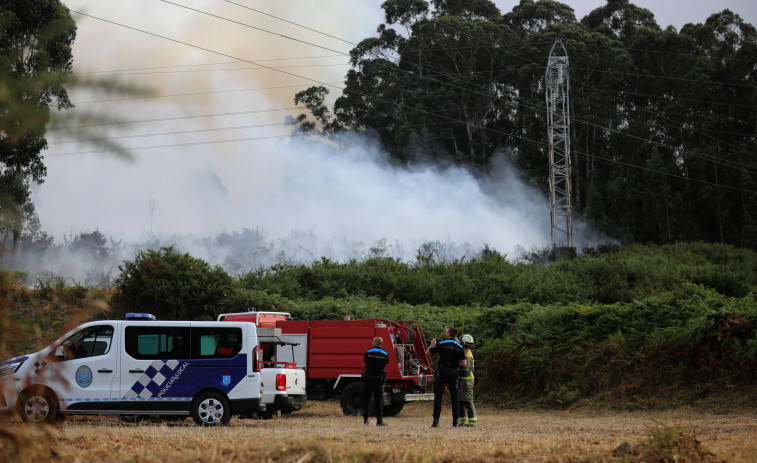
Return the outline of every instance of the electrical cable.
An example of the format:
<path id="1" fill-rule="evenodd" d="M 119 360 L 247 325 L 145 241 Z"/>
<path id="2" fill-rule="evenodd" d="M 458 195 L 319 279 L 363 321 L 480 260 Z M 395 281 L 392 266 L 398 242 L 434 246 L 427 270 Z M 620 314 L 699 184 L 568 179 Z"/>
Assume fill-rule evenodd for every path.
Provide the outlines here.
<path id="1" fill-rule="evenodd" d="M 225 116 L 230 116 L 247 114 L 297 110 L 297 107 L 289 107 L 285 108 L 279 108 L 263 109 L 242 111 L 196 115 L 171 117 L 148 119 L 125 121 L 118 121 L 104 122 L 93 124 L 70 126 L 52 127 L 47 130 L 68 130 L 93 127 L 119 125 L 124 125 L 151 122 L 159 122 L 210 117 Z"/>
<path id="2" fill-rule="evenodd" d="M 119 74 L 125 72 L 142 71 L 149 70 L 183 68 L 188 67 L 211 66 L 241 64 L 239 61 L 229 61 L 225 62 L 192 64 L 167 66 L 161 66 L 123 69 L 94 71 L 84 71 L 71 73 L 75 76 L 83 76 L 95 74 Z M 341 54 L 337 55 L 330 55 L 288 58 L 275 58 L 254 60 L 257 62 L 282 61 L 313 59 L 319 59 L 337 57 L 341 57 L 344 55 Z"/>
<path id="3" fill-rule="evenodd" d="M 234 143 L 275 139 L 289 139 L 304 138 L 300 135 L 289 135 L 241 138 L 225 140 L 202 141 L 135 147 L 127 148 L 131 151 L 194 146 L 228 143 Z M 716 187 L 739 191 L 745 193 L 757 195 L 757 191 L 748 190 L 727 185 L 713 183 L 703 180 L 686 177 L 660 171 L 653 169 L 603 157 L 596 155 L 584 153 L 579 150 L 573 150 L 578 154 L 613 163 L 671 177 L 680 180 L 684 180 Z M 58 153 L 47 155 L 47 157 L 59 157 L 76 155 L 97 154 L 103 154 L 109 152 L 108 150 L 93 150 L 89 151 L 84 151 L 64 153 Z M 540 144 L 545 144 L 542 142 L 525 139 Z"/>
<path id="4" fill-rule="evenodd" d="M 221 127 L 202 129 L 197 129 L 181 131 L 163 132 L 158 133 L 138 134 L 107 137 L 87 139 L 67 140 L 49 143 L 47 144 L 53 146 L 73 143 L 88 143 L 105 142 L 115 140 L 137 138 L 143 138 L 159 136 L 174 135 L 198 133 L 223 131 L 226 130 L 232 130 L 269 127 L 278 127 L 285 126 L 285 123 L 269 123 L 267 124 L 256 124 L 239 126 Z"/>
<path id="5" fill-rule="evenodd" d="M 243 89 L 223 90 L 204 92 L 198 92 L 178 94 L 158 95 L 154 96 L 136 97 L 120 98 L 100 100 L 95 100 L 79 102 L 73 102 L 74 105 L 109 102 L 126 101 L 155 99 L 176 97 L 195 96 L 226 93 L 245 92 L 250 91 L 271 90 L 303 87 L 310 84 L 301 84 L 299 85 L 278 86 L 272 87 L 264 87 Z"/>
<path id="6" fill-rule="evenodd" d="M 242 59 L 220 52 L 198 46 L 133 27 L 121 24 L 116 22 L 73 10 L 69 11 L 75 13 L 122 27 L 177 43 L 222 56 L 253 64 L 285 74 L 307 80 L 344 91 L 348 90 L 316 80 L 285 71 L 273 68 L 254 62 Z M 466 122 L 454 119 L 454 118 L 416 108 L 406 108 L 408 109 L 458 123 L 466 124 Z M 400 107 L 406 106 L 394 102 L 364 94 L 350 90 L 350 92 L 366 98 L 370 98 Z M 476 124 L 478 127 L 487 130 L 507 136 L 512 135 Z M 545 143 L 535 140 L 529 140 L 523 137 L 519 138 L 542 145 Z M 616 160 L 611 160 L 592 155 L 592 157 L 625 164 Z M 712 184 L 717 186 L 738 189 L 730 186 Z M 687 179 L 693 181 L 698 181 L 704 183 L 709 182 L 693 179 Z M 635 166 L 641 169 L 646 170 L 650 169 L 639 166 Z M 274 34 L 287 38 L 290 38 L 279 34 Z M 671 175 L 663 172 L 658 172 L 662 174 Z M 628 166 L 634 166 L 629 163 Z M 748 192 L 750 190 L 741 190 Z"/>
<path id="7" fill-rule="evenodd" d="M 587 87 L 621 101 L 626 104 L 631 103 L 610 93 L 592 86 L 589 84 L 576 79 L 572 79 L 575 81 L 586 86 Z M 485 43 L 491 46 L 495 44 L 490 44 L 480 38 L 472 36 L 451 26 L 442 23 L 442 25 L 467 36 L 472 39 Z M 673 123 L 679 126 L 683 127 L 682 123 L 670 119 L 664 116 L 658 114 L 653 111 L 643 108 L 639 108 L 642 110 Z M 546 69 L 546 66 L 542 65 L 531 60 L 520 56 L 514 53 L 510 53 L 515 56 L 540 67 Z M 733 147 L 733 145 L 710 135 L 701 133 L 707 137 Z"/>
<path id="8" fill-rule="evenodd" d="M 249 141 L 273 139 L 286 138 L 292 137 L 289 135 L 283 135 L 281 136 L 276 136 L 254 137 L 225 140 L 200 141 L 196 142 L 189 142 L 159 145 L 132 147 L 127 148 L 129 151 L 144 150 L 166 148 L 183 147 L 227 143 L 235 143 Z M 109 150 L 93 150 L 89 151 L 85 151 L 62 153 L 49 154 L 47 157 L 56 157 L 91 154 L 102 154 L 110 152 Z"/>
<path id="9" fill-rule="evenodd" d="M 349 44 L 357 45 L 349 41 L 316 30 L 282 18 L 266 13 L 256 9 L 244 6 L 229 0 L 222 0 L 227 2 L 247 9 L 285 22 L 305 29 L 314 32 L 336 39 Z M 450 77 L 452 76 L 449 74 L 444 74 L 434 70 L 418 65 L 417 67 L 422 70 L 432 71 L 439 75 Z M 738 168 L 737 166 L 721 163 L 719 159 L 702 157 L 716 163 L 720 163 L 728 167 L 734 168 Z M 486 93 L 476 92 L 481 95 L 501 100 L 501 98 Z M 604 128 L 607 130 L 611 130 L 624 135 L 626 133 L 609 128 Z M 660 143 L 653 140 L 647 139 L 648 143 L 657 144 Z M 688 150 L 684 150 L 691 154 L 697 157 L 697 153 Z M 457 86 L 453 86 L 453 87 L 468 91 L 470 90 Z M 449 83 L 436 81 L 432 79 L 434 81 L 445 85 L 449 85 Z M 546 112 L 544 108 L 539 107 L 538 110 Z M 523 59 L 527 59 L 515 54 L 513 55 Z M 752 169 L 752 166 L 741 164 L 751 169 Z M 529 61 L 542 67 L 544 67 L 533 61 Z M 659 146 L 668 146 L 670 145 L 659 144 Z M 218 18 L 225 19 L 219 16 L 214 16 Z M 516 97 L 515 100 L 522 100 Z M 534 107 L 530 107 L 533 109 L 538 109 Z M 165 2 L 167 0 L 160 0 Z M 427 79 L 427 76 L 423 77 Z M 174 3 L 170 2 L 166 2 L 169 3 Z"/>
<path id="10" fill-rule="evenodd" d="M 602 93 L 627 104 L 631 103 L 610 93 L 592 86 L 589 84 L 573 78 L 572 80 L 592 89 L 597 92 Z M 649 113 L 683 128 L 685 128 L 683 124 L 661 115 L 655 112 L 642 107 L 640 107 L 641 110 Z M 706 137 L 732 147 L 737 148 L 732 144 L 695 129 L 690 129 Z M 487 43 L 481 39 L 472 36 L 464 32 L 443 23 L 443 25 L 457 32 L 465 35 L 472 39 Z M 533 64 L 546 69 L 546 66 L 542 65 L 531 60 L 520 56 L 516 54 L 512 53 L 511 54 Z M 653 141 L 649 140 L 651 143 L 655 143 Z M 488 44 L 492 46 L 494 44 Z"/>
<path id="11" fill-rule="evenodd" d="M 163 71 L 151 71 L 141 72 L 106 74 L 101 74 L 97 77 L 118 77 L 140 75 L 172 74 L 186 73 L 209 72 L 228 71 L 263 70 L 260 68 L 255 68 L 243 67 L 241 68 L 213 69 L 199 69 L 185 70 Z M 301 68 L 322 67 L 349 66 L 349 63 L 334 63 L 330 64 L 321 64 L 301 65 L 297 65 L 273 67 L 271 69 Z"/>

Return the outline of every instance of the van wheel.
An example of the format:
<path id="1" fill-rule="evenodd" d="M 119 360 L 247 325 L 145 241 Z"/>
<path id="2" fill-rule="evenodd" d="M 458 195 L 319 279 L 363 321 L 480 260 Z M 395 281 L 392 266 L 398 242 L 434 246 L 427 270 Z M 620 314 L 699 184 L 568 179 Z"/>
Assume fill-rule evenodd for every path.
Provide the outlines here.
<path id="1" fill-rule="evenodd" d="M 58 414 L 58 404 L 52 392 L 42 386 L 25 389 L 19 396 L 17 406 L 17 410 L 22 419 L 27 422 L 38 423 L 54 423 Z"/>
<path id="2" fill-rule="evenodd" d="M 362 413 L 362 402 L 363 384 L 358 380 L 347 385 L 342 391 L 340 397 L 340 402 L 341 408 L 344 414 L 350 416 L 356 416 Z"/>
<path id="3" fill-rule="evenodd" d="M 202 426 L 213 426 L 226 425 L 230 421 L 231 413 L 229 402 L 222 394 L 213 391 L 201 394 L 194 399 L 191 406 L 191 414 L 196 424 Z"/>

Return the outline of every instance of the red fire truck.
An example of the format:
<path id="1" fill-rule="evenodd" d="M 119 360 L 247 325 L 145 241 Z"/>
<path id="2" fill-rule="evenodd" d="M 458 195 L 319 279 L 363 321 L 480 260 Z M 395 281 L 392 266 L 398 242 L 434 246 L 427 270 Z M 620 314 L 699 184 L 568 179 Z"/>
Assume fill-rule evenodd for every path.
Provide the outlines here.
<path id="1" fill-rule="evenodd" d="M 383 318 L 356 320 L 322 320 L 316 321 L 294 320 L 286 312 L 251 312 L 223 314 L 218 317 L 218 321 L 249 321 L 262 328 L 275 328 L 276 342 L 269 346 L 261 344 L 262 362 L 290 363 L 295 362 L 298 368 L 305 370 L 307 395 L 311 399 L 321 399 L 338 395 L 343 412 L 347 415 L 361 414 L 363 355 L 371 347 L 373 338 L 379 336 L 383 338 L 383 349 L 389 354 L 389 362 L 385 369 L 387 376 L 384 394 L 384 416 L 396 416 L 407 402 L 422 400 L 433 400 L 433 394 L 425 392 L 433 373 L 430 362 L 426 354 L 426 346 L 422 327 L 418 321 L 395 321 Z"/>

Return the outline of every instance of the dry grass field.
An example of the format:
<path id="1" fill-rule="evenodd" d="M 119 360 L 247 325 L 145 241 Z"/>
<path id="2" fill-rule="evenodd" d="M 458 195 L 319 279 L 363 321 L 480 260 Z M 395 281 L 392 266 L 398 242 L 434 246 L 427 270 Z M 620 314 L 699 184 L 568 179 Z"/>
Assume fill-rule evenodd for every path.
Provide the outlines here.
<path id="1" fill-rule="evenodd" d="M 431 403 L 410 404 L 398 417 L 387 419 L 388 427 L 364 426 L 360 417 L 344 417 L 336 402 L 312 401 L 302 411 L 273 420 L 232 420 L 229 426 L 220 428 L 199 428 L 189 419 L 172 422 L 146 421 L 139 424 L 124 424 L 115 417 L 72 417 L 60 424 L 49 427 L 32 427 L 11 420 L 0 423 L 0 462 L 59 462 L 192 462 L 225 463 L 237 461 L 327 462 L 346 461 L 396 462 L 478 462 L 501 461 L 529 462 L 604 461 L 710 461 L 757 462 L 757 411 L 751 410 L 718 414 L 692 410 L 640 412 L 592 411 L 517 411 L 480 407 L 478 428 L 452 428 L 449 405 L 444 408 L 440 428 L 431 429 Z M 638 444 L 649 442 L 651 432 L 670 427 L 684 428 L 686 435 L 697 438 L 697 459 L 682 453 L 664 460 L 636 454 L 613 455 L 613 450 L 623 443 Z"/>

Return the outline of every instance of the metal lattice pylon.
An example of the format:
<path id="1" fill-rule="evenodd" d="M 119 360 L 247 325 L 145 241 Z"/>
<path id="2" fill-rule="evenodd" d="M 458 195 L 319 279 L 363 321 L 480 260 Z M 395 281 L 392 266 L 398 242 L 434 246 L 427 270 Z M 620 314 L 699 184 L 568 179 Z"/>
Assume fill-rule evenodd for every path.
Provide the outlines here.
<path id="1" fill-rule="evenodd" d="M 553 248 L 573 248 L 571 186 L 570 137 L 570 114 L 568 62 L 567 52 L 560 39 L 556 39 L 550 51 L 545 77 L 547 112 L 547 126 L 549 143 L 548 150 L 550 169 L 550 203 L 551 235 Z M 562 55 L 555 54 L 558 44 L 562 50 Z"/>

